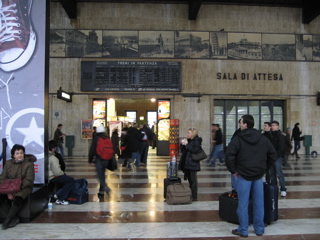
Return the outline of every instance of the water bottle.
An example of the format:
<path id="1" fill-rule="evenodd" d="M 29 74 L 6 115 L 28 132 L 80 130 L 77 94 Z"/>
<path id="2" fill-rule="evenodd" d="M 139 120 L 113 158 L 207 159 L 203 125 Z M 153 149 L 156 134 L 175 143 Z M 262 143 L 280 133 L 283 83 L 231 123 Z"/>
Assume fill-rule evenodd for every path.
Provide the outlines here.
<path id="1" fill-rule="evenodd" d="M 48 204 L 48 210 L 52 210 L 53 205 L 51 201 L 51 199 L 50 197 Z"/>
<path id="2" fill-rule="evenodd" d="M 168 162 L 167 165 L 167 178 L 170 178 L 171 174 L 171 162 Z"/>

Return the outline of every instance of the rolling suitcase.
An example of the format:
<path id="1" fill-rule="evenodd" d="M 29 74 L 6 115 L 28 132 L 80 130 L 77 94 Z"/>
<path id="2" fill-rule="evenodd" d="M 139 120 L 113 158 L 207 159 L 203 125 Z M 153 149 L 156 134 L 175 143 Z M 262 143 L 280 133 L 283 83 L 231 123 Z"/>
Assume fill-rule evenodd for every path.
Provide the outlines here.
<path id="1" fill-rule="evenodd" d="M 181 178 L 175 178 L 171 179 L 169 178 L 165 178 L 164 181 L 164 197 L 166 200 L 167 192 L 167 188 L 168 186 L 173 184 L 176 183 L 181 183 Z"/>
<path id="2" fill-rule="evenodd" d="M 238 200 L 232 192 L 225 192 L 219 196 L 219 217 L 225 221 L 233 223 L 239 224 L 238 215 L 237 217 Z M 253 212 L 252 201 L 250 198 L 248 210 L 249 214 L 249 222 L 252 223 L 253 221 Z"/>
<path id="3" fill-rule="evenodd" d="M 278 219 L 278 197 L 279 191 L 278 186 L 269 184 L 265 182 L 264 183 L 264 205 L 265 209 L 264 218 L 265 223 L 269 224 L 273 221 L 277 221 Z"/>

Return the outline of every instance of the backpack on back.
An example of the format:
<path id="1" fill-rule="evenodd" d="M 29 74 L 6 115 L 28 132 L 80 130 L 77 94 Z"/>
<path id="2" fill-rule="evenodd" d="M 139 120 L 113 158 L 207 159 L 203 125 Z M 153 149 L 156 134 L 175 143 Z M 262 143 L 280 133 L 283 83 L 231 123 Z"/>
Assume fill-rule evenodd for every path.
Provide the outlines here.
<path id="1" fill-rule="evenodd" d="M 106 160 L 111 160 L 113 158 L 114 152 L 112 143 L 110 139 L 111 138 L 104 138 L 100 137 L 97 142 L 96 151 L 96 152 L 100 157 L 101 159 Z"/>

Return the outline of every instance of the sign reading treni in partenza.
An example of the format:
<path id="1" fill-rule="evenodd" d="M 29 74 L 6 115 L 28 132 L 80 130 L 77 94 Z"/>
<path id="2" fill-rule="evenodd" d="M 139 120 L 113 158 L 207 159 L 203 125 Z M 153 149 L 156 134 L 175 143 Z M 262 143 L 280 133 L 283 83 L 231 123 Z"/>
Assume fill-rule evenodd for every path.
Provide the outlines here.
<path id="1" fill-rule="evenodd" d="M 181 62 L 171 62 L 139 61 L 81 61 L 81 91 L 125 91 L 158 92 L 162 91 L 167 92 L 181 91 Z"/>

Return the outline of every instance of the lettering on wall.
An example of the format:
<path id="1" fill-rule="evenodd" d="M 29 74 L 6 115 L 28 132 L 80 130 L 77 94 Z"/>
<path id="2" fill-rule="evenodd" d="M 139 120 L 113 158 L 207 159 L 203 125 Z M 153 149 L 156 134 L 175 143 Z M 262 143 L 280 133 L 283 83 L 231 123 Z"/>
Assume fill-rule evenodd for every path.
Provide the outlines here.
<path id="1" fill-rule="evenodd" d="M 282 74 L 280 73 L 228 73 L 218 72 L 217 75 L 217 80 L 246 80 L 265 81 L 282 81 L 284 80 Z"/>

